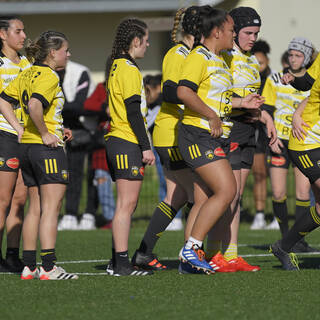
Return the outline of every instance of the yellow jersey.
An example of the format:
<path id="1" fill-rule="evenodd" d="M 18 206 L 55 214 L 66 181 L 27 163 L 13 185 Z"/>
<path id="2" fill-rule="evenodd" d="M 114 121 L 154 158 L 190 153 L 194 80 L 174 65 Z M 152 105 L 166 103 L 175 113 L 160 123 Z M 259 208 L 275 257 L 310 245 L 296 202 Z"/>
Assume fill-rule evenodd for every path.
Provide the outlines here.
<path id="1" fill-rule="evenodd" d="M 316 80 L 320 75 L 320 53 L 319 53 L 316 58 L 312 64 L 308 69 L 307 72 L 312 78 Z"/>
<path id="2" fill-rule="evenodd" d="M 108 81 L 108 97 L 111 120 L 110 131 L 105 137 L 114 136 L 136 144 L 139 144 L 136 136 L 132 129 L 127 117 L 126 107 L 125 103 L 130 101 L 141 100 L 141 113 L 143 117 L 146 133 L 147 131 L 146 115 L 147 109 L 146 100 L 142 76 L 137 66 L 126 58 L 122 57 L 114 60 L 111 69 Z"/>
<path id="3" fill-rule="evenodd" d="M 32 66 L 25 56 L 20 56 L 20 62 L 17 64 L 13 62 L 8 58 L 0 51 L 0 93 L 8 86 L 10 82 L 14 80 L 19 74 L 22 71 Z M 0 130 L 1 130 L 17 135 L 17 133 L 0 113 Z M 13 106 L 15 114 L 22 124 L 22 118 L 20 105 L 18 104 Z"/>
<path id="4" fill-rule="evenodd" d="M 281 139 L 288 140 L 291 132 L 292 124 L 292 118 L 293 114 L 301 101 L 305 98 L 309 96 L 309 91 L 299 91 L 294 88 L 290 85 L 283 85 L 280 80 L 284 73 L 280 72 L 271 74 L 267 79 L 261 96 L 265 97 L 265 105 L 275 106 L 274 117 L 274 121 L 275 127 L 277 131 L 277 136 Z"/>
<path id="5" fill-rule="evenodd" d="M 228 138 L 232 127 L 232 123 L 230 120 L 230 116 L 232 109 L 232 89 L 233 85 L 232 76 L 230 70 L 222 57 L 210 52 L 205 46 L 201 45 L 195 48 L 187 57 L 183 68 L 179 85 L 187 86 L 195 91 L 203 102 L 214 111 L 222 119 L 223 138 Z M 207 119 L 198 113 L 193 111 L 186 106 L 185 106 L 183 119 L 182 122 L 187 125 L 191 125 L 210 131 L 209 123 Z"/>
<path id="6" fill-rule="evenodd" d="M 156 118 L 153 134 L 153 144 L 158 147 L 177 146 L 177 137 L 178 121 L 182 118 L 183 110 L 183 106 L 163 101 L 159 112 Z M 177 44 L 168 51 L 164 58 L 162 66 L 162 84 L 169 80 L 177 84 L 179 81 L 184 62 L 190 51 L 184 44 Z"/>
<path id="7" fill-rule="evenodd" d="M 250 94 L 254 93 L 258 93 L 261 83 L 259 71 L 259 64 L 255 56 L 249 52 L 244 53 L 236 46 L 231 50 L 222 52 L 222 56 L 230 69 L 232 75 L 233 81 L 233 92 L 235 96 L 244 97 Z M 234 117 L 242 115 L 246 113 L 245 109 L 233 109 L 231 117 Z"/>
<path id="8" fill-rule="evenodd" d="M 33 122 L 29 114 L 28 105 L 30 98 L 36 98 L 43 104 L 43 118 L 49 132 L 59 138 L 58 146 L 63 146 L 63 124 L 62 111 L 65 99 L 59 81 L 59 75 L 47 65 L 35 63 L 31 67 L 20 73 L 18 77 L 9 84 L 2 94 L 2 97 L 9 102 L 13 104 L 21 104 L 22 118 L 24 125 L 24 131 L 21 142 L 24 143 L 28 143 L 43 144 L 41 136 Z"/>
<path id="9" fill-rule="evenodd" d="M 291 133 L 289 140 L 289 149 L 297 151 L 303 151 L 308 150 L 315 149 L 320 147 L 320 114 L 319 110 L 320 102 L 320 77 L 318 77 L 311 88 L 310 93 L 309 99 L 305 108 L 302 114 L 302 119 L 308 124 L 310 128 L 303 127 L 307 133 L 307 134 L 304 140 L 299 140 L 293 137 Z"/>

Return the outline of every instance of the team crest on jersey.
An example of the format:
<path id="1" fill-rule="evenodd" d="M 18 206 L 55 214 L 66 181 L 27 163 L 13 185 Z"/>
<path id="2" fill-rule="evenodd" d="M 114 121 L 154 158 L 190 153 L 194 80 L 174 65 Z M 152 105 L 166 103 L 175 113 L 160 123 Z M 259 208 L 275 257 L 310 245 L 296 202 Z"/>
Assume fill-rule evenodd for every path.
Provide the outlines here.
<path id="1" fill-rule="evenodd" d="M 214 155 L 218 156 L 219 157 L 226 157 L 226 155 L 222 148 L 219 147 L 214 150 Z"/>
<path id="2" fill-rule="evenodd" d="M 12 169 L 17 169 L 19 166 L 19 159 L 15 158 L 11 158 L 7 160 L 6 163 L 7 166 Z"/>
<path id="3" fill-rule="evenodd" d="M 133 176 L 137 176 L 139 173 L 139 168 L 137 166 L 133 166 L 131 169 L 131 172 Z"/>
<path id="4" fill-rule="evenodd" d="M 3 166 L 5 162 L 5 159 L 2 157 L 0 157 L 0 167 L 4 167 Z"/>
<path id="5" fill-rule="evenodd" d="M 214 158 L 214 154 L 212 150 L 207 150 L 205 153 L 206 158 L 210 160 L 212 160 Z"/>
<path id="6" fill-rule="evenodd" d="M 232 152 L 236 150 L 237 148 L 238 150 L 239 144 L 235 142 L 231 142 L 230 147 L 230 152 Z"/>
<path id="7" fill-rule="evenodd" d="M 61 173 L 63 180 L 67 181 L 68 179 L 68 175 L 69 177 L 68 172 L 67 170 L 62 170 Z"/>
<path id="8" fill-rule="evenodd" d="M 275 166 L 283 166 L 285 164 L 286 160 L 283 156 L 279 156 L 281 157 L 271 157 L 271 164 Z"/>

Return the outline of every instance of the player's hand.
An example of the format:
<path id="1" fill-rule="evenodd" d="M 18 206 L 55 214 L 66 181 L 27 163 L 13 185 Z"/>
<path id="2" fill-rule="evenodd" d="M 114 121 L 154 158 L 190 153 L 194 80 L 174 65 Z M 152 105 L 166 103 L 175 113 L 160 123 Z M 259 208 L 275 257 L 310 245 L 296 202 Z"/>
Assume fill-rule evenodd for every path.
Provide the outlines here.
<path id="1" fill-rule="evenodd" d="M 266 126 L 268 139 L 269 137 L 270 139 L 269 145 L 270 147 L 276 142 L 277 138 L 277 134 L 276 129 L 274 125 L 273 121 L 268 119 L 265 124 Z"/>
<path id="2" fill-rule="evenodd" d="M 24 128 L 20 125 L 17 129 L 16 132 L 17 130 L 18 136 L 18 142 L 21 143 L 21 139 L 24 132 Z"/>
<path id="3" fill-rule="evenodd" d="M 73 139 L 72 130 L 68 129 L 69 128 L 64 128 L 64 136 L 63 140 L 66 141 L 71 141 Z"/>
<path id="4" fill-rule="evenodd" d="M 155 162 L 155 157 L 153 152 L 151 151 L 153 150 L 146 150 L 142 152 L 142 162 L 148 165 L 153 165 Z"/>
<path id="5" fill-rule="evenodd" d="M 47 132 L 41 136 L 43 142 L 45 146 L 51 147 L 53 148 L 58 147 L 59 138 L 56 136 L 48 132 Z"/>
<path id="6" fill-rule="evenodd" d="M 307 134 L 307 133 L 304 128 L 304 127 L 309 128 L 311 127 L 304 121 L 299 113 L 295 112 L 293 115 L 292 124 L 292 133 L 293 137 L 299 140 L 304 140 L 304 139 Z"/>
<path id="7" fill-rule="evenodd" d="M 281 78 L 281 83 L 285 85 L 286 85 L 290 84 L 293 80 L 294 82 L 295 77 L 291 74 L 289 73 L 284 74 Z"/>
<path id="8" fill-rule="evenodd" d="M 280 150 L 284 147 L 283 144 L 279 138 L 277 138 L 275 142 L 270 146 L 271 151 L 277 154 L 281 154 L 282 150 Z"/>
<path id="9" fill-rule="evenodd" d="M 215 114 L 216 115 L 208 119 L 209 124 L 210 128 L 210 133 L 214 138 L 218 138 L 223 134 L 222 123 L 220 118 Z"/>
<path id="10" fill-rule="evenodd" d="M 265 98 L 261 96 L 258 94 L 250 94 L 243 98 L 242 97 L 241 106 L 242 107 L 248 109 L 257 109 L 265 102 Z"/>

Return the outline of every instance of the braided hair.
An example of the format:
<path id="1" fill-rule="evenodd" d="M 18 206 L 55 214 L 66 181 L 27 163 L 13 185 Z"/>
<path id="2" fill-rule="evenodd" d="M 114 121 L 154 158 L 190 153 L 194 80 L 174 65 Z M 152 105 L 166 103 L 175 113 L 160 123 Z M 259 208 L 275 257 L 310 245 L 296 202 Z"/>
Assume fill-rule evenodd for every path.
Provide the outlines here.
<path id="1" fill-rule="evenodd" d="M 37 39 L 33 41 L 29 40 L 27 44 L 25 49 L 28 60 L 32 63 L 36 62 L 39 63 L 43 63 L 49 54 L 51 49 L 59 50 L 67 39 L 63 33 L 55 31 L 50 31 L 50 30 L 42 33 Z"/>
<path id="2" fill-rule="evenodd" d="M 130 18 L 122 21 L 117 28 L 115 38 L 113 44 L 112 51 L 109 64 L 111 69 L 113 62 L 118 56 L 123 55 L 129 60 L 136 65 L 136 63 L 132 57 L 130 56 L 129 51 L 132 41 L 137 36 L 141 41 L 146 34 L 147 28 L 146 23 L 142 21 L 135 18 Z M 110 68 L 109 71 L 110 73 Z"/>
<path id="3" fill-rule="evenodd" d="M 9 29 L 10 25 L 10 21 L 15 20 L 20 20 L 21 22 L 21 18 L 19 16 L 11 15 L 9 16 L 0 16 L 0 30 L 4 30 L 7 31 Z M 3 43 L 1 37 L 0 40 L 0 51 L 3 47 Z"/>
<path id="4" fill-rule="evenodd" d="M 172 31 L 171 36 L 173 42 L 178 43 L 177 37 L 177 33 L 179 29 L 180 21 L 181 23 L 182 33 L 194 36 L 194 47 L 200 43 L 202 35 L 201 27 L 202 25 L 202 14 L 211 7 L 208 5 L 203 6 L 191 6 L 186 9 L 182 8 L 177 11 L 174 21 L 174 26 Z M 182 23 L 181 21 L 182 18 Z"/>

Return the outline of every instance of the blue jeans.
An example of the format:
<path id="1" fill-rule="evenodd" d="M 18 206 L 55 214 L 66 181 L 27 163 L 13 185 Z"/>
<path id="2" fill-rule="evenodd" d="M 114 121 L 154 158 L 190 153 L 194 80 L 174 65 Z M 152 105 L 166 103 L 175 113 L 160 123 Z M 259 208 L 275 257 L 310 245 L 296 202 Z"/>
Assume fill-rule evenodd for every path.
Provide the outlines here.
<path id="1" fill-rule="evenodd" d="M 107 221 L 111 221 L 113 218 L 115 210 L 115 204 L 112 186 L 112 180 L 110 175 L 109 172 L 101 169 L 96 169 L 95 172 L 94 180 L 95 180 L 98 191 L 98 196 L 102 209 L 102 213 L 104 217 Z M 105 181 L 104 180 L 103 183 L 98 184 L 98 179 L 99 179 L 104 177 Z"/>

